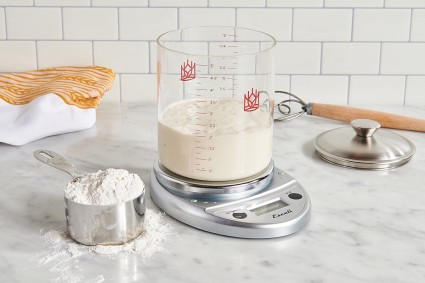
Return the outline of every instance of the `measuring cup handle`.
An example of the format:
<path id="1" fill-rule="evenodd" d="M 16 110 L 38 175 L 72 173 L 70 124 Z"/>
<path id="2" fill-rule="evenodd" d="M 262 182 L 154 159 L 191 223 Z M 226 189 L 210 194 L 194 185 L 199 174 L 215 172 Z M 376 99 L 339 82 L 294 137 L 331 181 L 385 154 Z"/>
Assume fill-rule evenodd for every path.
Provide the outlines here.
<path id="1" fill-rule="evenodd" d="M 36 159 L 43 163 L 63 171 L 66 172 L 71 175 L 73 179 L 76 179 L 83 176 L 85 174 L 84 173 L 75 168 L 73 164 L 69 163 L 66 159 L 57 153 L 49 150 L 36 150 L 33 154 Z"/>

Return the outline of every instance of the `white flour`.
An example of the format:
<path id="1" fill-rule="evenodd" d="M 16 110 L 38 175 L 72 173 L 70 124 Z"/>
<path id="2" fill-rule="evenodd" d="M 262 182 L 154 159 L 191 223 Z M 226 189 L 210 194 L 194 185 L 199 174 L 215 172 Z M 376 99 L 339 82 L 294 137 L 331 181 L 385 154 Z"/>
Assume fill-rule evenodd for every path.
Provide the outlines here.
<path id="1" fill-rule="evenodd" d="M 110 205 L 128 201 L 136 198 L 141 195 L 144 189 L 144 183 L 137 174 L 133 174 L 123 169 L 114 169 L 110 168 L 105 171 L 100 171 L 88 174 L 81 178 L 69 183 L 64 190 L 65 197 L 72 201 L 82 204 L 95 205 Z"/>
<path id="2" fill-rule="evenodd" d="M 124 245 L 112 246 L 86 246 L 78 244 L 69 237 L 65 229 L 60 229 L 43 232 L 42 238 L 44 251 L 35 258 L 39 265 L 47 267 L 49 271 L 53 272 L 59 275 L 50 282 L 80 282 L 99 283 L 105 280 L 105 275 L 99 274 L 92 278 L 84 278 L 79 262 L 83 263 L 83 266 L 88 264 L 95 257 L 102 256 L 101 260 L 106 261 L 115 260 L 118 255 L 132 254 L 136 255 L 145 261 L 156 253 L 166 253 L 168 244 L 171 239 L 175 239 L 177 235 L 173 231 L 172 220 L 162 212 L 156 209 L 147 209 L 144 224 L 145 230 L 140 237 Z"/>

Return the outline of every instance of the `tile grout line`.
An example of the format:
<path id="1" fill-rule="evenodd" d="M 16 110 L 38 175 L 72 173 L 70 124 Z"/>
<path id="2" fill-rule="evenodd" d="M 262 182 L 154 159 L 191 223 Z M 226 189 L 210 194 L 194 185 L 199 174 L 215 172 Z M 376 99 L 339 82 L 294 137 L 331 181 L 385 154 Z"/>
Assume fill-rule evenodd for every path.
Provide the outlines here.
<path id="1" fill-rule="evenodd" d="M 119 42 L 121 39 L 121 30 L 120 26 L 121 28 L 120 19 L 120 9 L 122 8 L 118 7 L 117 8 L 117 30 L 118 28 L 117 32 Z"/>
<path id="2" fill-rule="evenodd" d="M 8 32 L 7 27 L 6 12 L 6 8 L 3 9 L 4 13 L 4 17 L 5 29 L 5 40 L 8 40 Z"/>
<path id="3" fill-rule="evenodd" d="M 413 15 L 413 9 L 410 9 L 410 20 L 409 33 L 409 37 L 408 41 L 409 43 L 412 42 L 411 35 L 412 37 L 412 31 Z"/>
<path id="4" fill-rule="evenodd" d="M 319 75 L 323 75 L 323 56 L 324 42 L 320 42 L 320 66 Z"/>
<path id="5" fill-rule="evenodd" d="M 91 42 L 92 59 L 92 64 L 94 67 L 95 63 L 95 58 L 94 54 L 95 56 L 94 51 L 94 42 L 93 40 L 89 41 Z"/>
<path id="6" fill-rule="evenodd" d="M 60 8 L 61 12 L 61 24 L 62 36 L 62 40 L 64 40 L 64 18 L 63 14 L 64 15 L 63 11 L 63 7 Z"/>
<path id="7" fill-rule="evenodd" d="M 351 83 L 351 79 L 352 75 L 348 75 L 348 85 L 347 94 L 347 98 L 346 105 L 350 105 L 351 87 L 350 89 Z"/>
<path id="8" fill-rule="evenodd" d="M 351 25 L 351 40 L 349 41 L 353 42 L 354 30 L 354 23 L 355 9 L 352 9 L 352 13 L 351 14 L 352 18 Z"/>
<path id="9" fill-rule="evenodd" d="M 289 87 L 288 92 L 292 93 L 292 75 L 289 75 L 289 85 L 288 89 Z"/>
<path id="10" fill-rule="evenodd" d="M 409 33 L 409 37 L 408 42 L 411 43 L 412 41 L 412 33 L 413 15 L 413 9 L 414 8 L 410 9 L 410 18 Z M 406 102 L 407 88 L 407 81 L 408 77 L 407 74 L 404 78 L 404 85 L 403 102 L 403 106 L 406 106 Z"/>
<path id="11" fill-rule="evenodd" d="M 177 29 L 180 29 L 180 8 L 177 8 Z"/>
<path id="12" fill-rule="evenodd" d="M 296 41 L 290 40 L 276 40 L 277 43 L 288 43 L 292 42 L 297 43 L 319 43 L 321 42 L 326 43 L 330 43 L 334 44 L 339 43 L 343 43 L 347 44 L 351 43 L 355 44 L 356 43 L 375 43 L 398 44 L 403 43 L 420 44 L 425 44 L 425 40 L 412 41 L 412 42 L 405 41 L 399 40 L 401 41 L 353 41 L 353 42 L 345 40 L 338 40 L 340 41 L 334 40 L 300 40 Z M 147 42 L 150 40 L 154 40 L 152 39 L 125 39 L 119 41 L 125 42 Z M 19 39 L 13 39 L 13 41 L 23 41 L 36 40 L 38 39 L 32 38 L 27 38 L 21 39 L 23 38 Z M 119 40 L 111 38 L 109 39 L 99 39 L 95 41 L 98 41 L 102 42 L 113 41 L 117 41 Z M 87 39 L 72 39 L 72 38 L 68 40 L 77 41 L 87 41 Z M 59 39 L 51 38 L 47 40 L 54 41 L 60 41 L 63 39 Z"/>
<path id="13" fill-rule="evenodd" d="M 381 42 L 380 45 L 379 59 L 378 74 L 379 75 L 383 75 L 381 74 L 382 62 L 382 56 L 383 42 Z"/>
<path id="14" fill-rule="evenodd" d="M 94 44 L 93 40 L 90 40 L 91 52 L 91 62 L 94 67 Z"/>
<path id="15" fill-rule="evenodd" d="M 406 98 L 407 84 L 407 80 L 408 76 L 406 74 L 404 77 L 404 89 L 403 102 L 403 106 L 406 106 Z"/>
<path id="16" fill-rule="evenodd" d="M 259 9 L 263 8 L 280 9 L 295 9 L 318 10 L 322 9 L 333 10 L 346 10 L 359 9 L 372 10 L 376 9 L 399 10 L 408 10 L 416 8 L 418 9 L 422 9 L 425 7 L 383 7 L 379 6 L 373 7 L 363 7 L 359 6 L 355 7 L 347 7 L 343 6 L 339 7 L 320 7 L 316 6 L 312 7 L 300 6 L 245 6 L 240 8 L 249 9 Z M 92 7 L 99 8 L 116 8 L 120 7 L 131 8 L 144 8 L 148 7 L 161 8 L 198 8 L 202 9 L 211 8 L 225 9 L 227 8 L 231 10 L 232 6 L 151 6 L 153 5 L 145 6 L 118 6 L 106 6 L 98 5 L 94 6 L 86 5 L 78 5 L 50 6 L 27 6 L 9 5 L 6 7 L 17 8 L 36 8 L 61 7 L 70 8 L 68 7 L 77 8 L 88 8 Z"/>
<path id="17" fill-rule="evenodd" d="M 123 102 L 122 97 L 122 80 L 121 75 L 123 74 L 117 74 L 119 78 L 119 93 L 120 103 Z"/>
<path id="18" fill-rule="evenodd" d="M 293 11 L 296 9 L 291 9 L 291 36 L 290 41 L 292 42 L 294 41 L 293 37 L 294 31 L 294 16 L 295 12 Z"/>
<path id="19" fill-rule="evenodd" d="M 36 61 L 36 68 L 38 71 L 39 67 L 39 63 L 38 48 L 38 41 L 34 41 L 35 45 L 35 49 Z"/>
<path id="20" fill-rule="evenodd" d="M 147 41 L 149 54 L 148 59 L 148 67 L 149 73 L 148 71 L 149 75 L 151 73 L 151 69 L 153 61 L 152 63 L 151 60 L 151 44 L 148 40 L 148 43 Z"/>

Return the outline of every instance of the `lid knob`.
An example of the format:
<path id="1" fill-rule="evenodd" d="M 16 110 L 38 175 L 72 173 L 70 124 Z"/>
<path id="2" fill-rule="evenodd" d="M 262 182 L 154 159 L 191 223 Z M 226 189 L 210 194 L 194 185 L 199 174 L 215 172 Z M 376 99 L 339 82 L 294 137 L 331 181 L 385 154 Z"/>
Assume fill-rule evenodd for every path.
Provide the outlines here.
<path id="1" fill-rule="evenodd" d="M 357 134 L 358 136 L 366 138 L 370 137 L 381 127 L 380 123 L 377 122 L 373 120 L 367 119 L 358 119 L 351 121 L 351 125 Z"/>

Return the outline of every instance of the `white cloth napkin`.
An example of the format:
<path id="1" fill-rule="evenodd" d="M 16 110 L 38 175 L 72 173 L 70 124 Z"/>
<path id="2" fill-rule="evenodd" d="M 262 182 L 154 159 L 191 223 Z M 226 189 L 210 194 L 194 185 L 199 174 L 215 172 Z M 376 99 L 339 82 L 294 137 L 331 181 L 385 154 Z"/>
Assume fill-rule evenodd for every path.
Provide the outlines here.
<path id="1" fill-rule="evenodd" d="M 82 109 L 75 106 L 66 104 L 61 98 L 54 94 L 47 94 L 37 98 L 28 104 L 20 105 L 16 105 L 8 104 L 0 98 L 0 142 L 18 146 L 49 136 L 87 129 L 93 126 L 96 121 L 96 111 L 94 108 Z"/>

